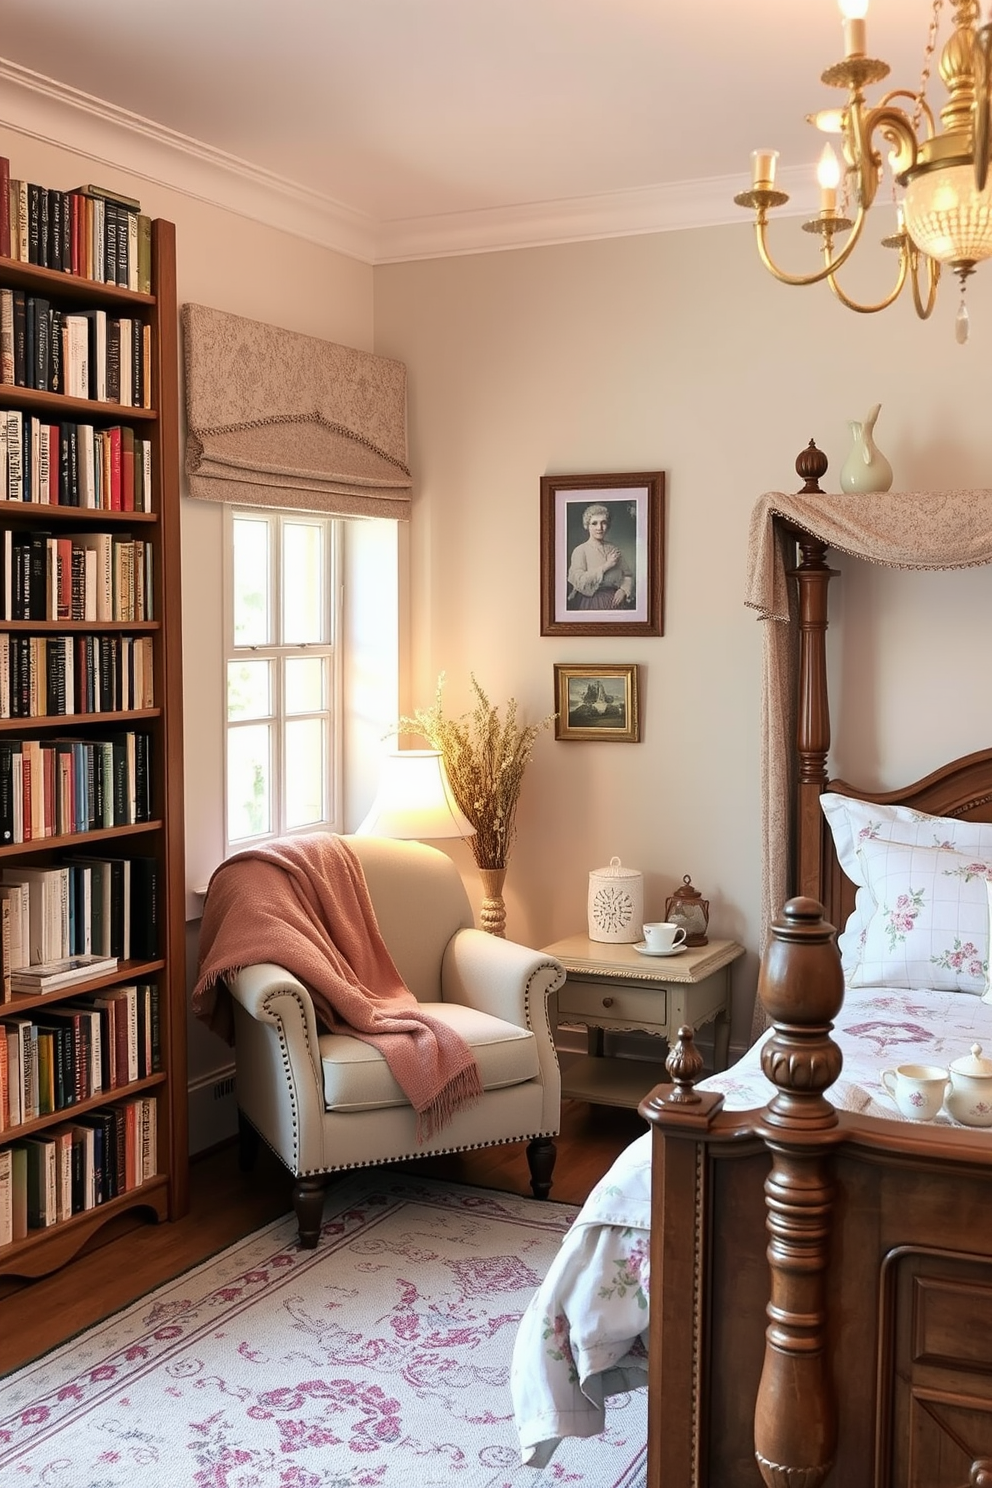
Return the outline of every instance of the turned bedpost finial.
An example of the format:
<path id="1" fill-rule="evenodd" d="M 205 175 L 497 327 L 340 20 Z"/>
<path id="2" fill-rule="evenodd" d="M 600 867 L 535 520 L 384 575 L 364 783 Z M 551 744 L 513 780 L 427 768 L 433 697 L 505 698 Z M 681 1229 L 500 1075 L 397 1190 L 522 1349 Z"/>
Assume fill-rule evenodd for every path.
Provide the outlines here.
<path id="1" fill-rule="evenodd" d="M 665 1066 L 675 1087 L 668 1097 L 669 1104 L 694 1104 L 700 1102 L 700 1097 L 693 1087 L 703 1068 L 703 1059 L 694 1043 L 694 1031 L 689 1025 L 682 1025 L 678 1031 L 677 1038 L 666 1059 Z"/>
<path id="2" fill-rule="evenodd" d="M 758 996 L 775 1030 L 762 1051 L 762 1070 L 778 1092 L 768 1106 L 768 1120 L 808 1126 L 834 1126 L 837 1114 L 822 1094 L 842 1072 L 842 1054 L 830 1036 L 831 1024 L 843 1005 L 844 981 L 833 927 L 823 919 L 822 907 L 816 899 L 799 897 L 788 900 L 779 921 L 774 924 L 759 974 Z"/>
<path id="3" fill-rule="evenodd" d="M 755 1409 L 755 1457 L 764 1482 L 770 1488 L 819 1488 L 829 1474 L 835 1453 L 837 1428 L 834 1387 L 826 1356 L 826 1279 L 833 1219 L 834 1193 L 830 1153 L 838 1115 L 823 1094 L 841 1072 L 842 1055 L 830 1036 L 832 1021 L 843 1004 L 844 983 L 832 926 L 823 919 L 822 906 L 814 898 L 791 898 L 775 925 L 761 965 L 758 992 L 774 1028 L 762 1051 L 762 1069 L 777 1091 L 764 1111 L 759 1129 L 772 1158 L 765 1188 L 770 1283 L 764 1361 Z M 784 1400 L 794 1401 L 794 1409 L 782 1410 Z"/>
<path id="4" fill-rule="evenodd" d="M 969 1475 L 969 1488 L 992 1488 L 992 1458 L 982 1458 L 974 1460 Z"/>
<path id="5" fill-rule="evenodd" d="M 823 493 L 819 483 L 820 478 L 826 473 L 828 466 L 827 457 L 817 447 L 811 438 L 808 445 L 798 456 L 795 463 L 796 472 L 805 482 L 798 494 Z"/>

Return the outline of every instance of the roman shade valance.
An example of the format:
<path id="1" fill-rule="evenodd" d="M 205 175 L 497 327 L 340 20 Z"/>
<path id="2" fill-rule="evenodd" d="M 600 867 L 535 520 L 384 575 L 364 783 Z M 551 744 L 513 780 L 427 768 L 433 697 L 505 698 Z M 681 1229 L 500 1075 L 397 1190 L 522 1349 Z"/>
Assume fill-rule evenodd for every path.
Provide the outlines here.
<path id="1" fill-rule="evenodd" d="M 185 358 L 187 423 L 186 468 L 189 495 L 199 499 L 316 510 L 344 516 L 406 518 L 409 514 L 411 478 L 407 462 L 405 365 L 397 361 L 195 304 L 182 308 Z"/>

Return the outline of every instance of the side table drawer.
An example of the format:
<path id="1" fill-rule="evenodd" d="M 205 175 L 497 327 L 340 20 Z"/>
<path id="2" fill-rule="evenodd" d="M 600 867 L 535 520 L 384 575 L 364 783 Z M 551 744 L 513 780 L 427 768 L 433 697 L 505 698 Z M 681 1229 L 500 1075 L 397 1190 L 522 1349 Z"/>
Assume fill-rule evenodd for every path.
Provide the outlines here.
<path id="1" fill-rule="evenodd" d="M 611 1024 L 650 1031 L 668 1030 L 668 999 L 666 986 L 639 987 L 581 980 L 569 975 L 558 995 L 558 1018 L 560 1022 L 569 1020 L 606 1026 Z"/>

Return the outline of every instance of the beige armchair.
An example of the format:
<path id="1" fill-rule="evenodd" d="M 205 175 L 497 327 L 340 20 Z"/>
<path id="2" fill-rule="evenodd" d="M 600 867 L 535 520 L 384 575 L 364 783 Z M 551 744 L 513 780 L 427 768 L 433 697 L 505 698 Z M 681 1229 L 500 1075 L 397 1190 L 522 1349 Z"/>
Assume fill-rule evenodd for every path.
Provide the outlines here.
<path id="1" fill-rule="evenodd" d="M 234 1003 L 237 1092 L 244 1136 L 260 1135 L 297 1178 L 293 1197 L 302 1247 L 316 1246 L 328 1174 L 340 1170 L 527 1139 L 532 1190 L 540 1198 L 550 1191 L 560 1119 L 560 1080 L 547 1001 L 565 979 L 560 963 L 540 953 L 474 929 L 471 907 L 456 867 L 446 855 L 421 843 L 368 837 L 347 839 L 360 858 L 382 936 L 407 986 L 430 1012 L 456 1029 L 475 1051 L 485 1092 L 477 1104 L 462 1110 L 431 1138 L 418 1146 L 415 1114 L 378 1050 L 352 1037 L 318 1031 L 310 996 L 303 983 L 276 964 L 251 965 L 227 979 Z"/>

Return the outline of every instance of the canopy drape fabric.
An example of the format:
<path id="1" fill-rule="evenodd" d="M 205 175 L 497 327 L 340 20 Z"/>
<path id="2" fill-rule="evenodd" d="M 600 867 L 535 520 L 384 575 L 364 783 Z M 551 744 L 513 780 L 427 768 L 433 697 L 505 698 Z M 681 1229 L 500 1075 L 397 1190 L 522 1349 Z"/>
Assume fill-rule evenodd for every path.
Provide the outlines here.
<path id="1" fill-rule="evenodd" d="M 187 406 L 186 470 L 189 495 L 199 499 L 313 510 L 344 516 L 402 518 L 409 517 L 411 477 L 407 461 L 406 368 L 401 362 L 199 305 L 186 303 L 182 308 Z"/>
<path id="2" fill-rule="evenodd" d="M 992 490 L 903 493 L 762 495 L 752 510 L 749 534 L 745 604 L 757 611 L 763 626 L 761 741 L 762 836 L 762 884 L 761 913 L 763 950 L 770 926 L 791 892 L 793 826 L 796 792 L 796 764 L 798 625 L 796 589 L 786 575 L 794 560 L 795 541 L 775 517 L 818 538 L 836 550 L 888 567 L 922 570 L 958 569 L 992 563 Z M 755 1035 L 765 1027 L 760 1002 L 755 1009 Z"/>

